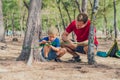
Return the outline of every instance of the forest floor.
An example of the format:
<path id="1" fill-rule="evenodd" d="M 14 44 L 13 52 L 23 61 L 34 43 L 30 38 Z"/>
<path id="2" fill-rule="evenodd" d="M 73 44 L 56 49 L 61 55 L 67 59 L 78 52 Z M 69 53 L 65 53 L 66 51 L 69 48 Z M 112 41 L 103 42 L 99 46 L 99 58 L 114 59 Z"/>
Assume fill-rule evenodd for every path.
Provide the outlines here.
<path id="1" fill-rule="evenodd" d="M 18 42 L 12 42 L 12 38 L 6 38 L 7 48 L 2 50 L 3 49 L 0 49 L 0 80 L 120 80 L 120 59 L 111 57 L 105 57 L 107 58 L 100 57 L 96 55 L 95 54 L 95 58 L 97 63 L 96 65 L 88 65 L 87 62 L 87 56 L 84 54 L 80 54 L 82 61 L 83 62 L 76 63 L 68 62 L 64 62 L 58 63 L 53 61 L 51 62 L 41 62 L 33 63 L 32 66 L 27 66 L 25 62 L 16 61 L 16 59 L 20 54 L 21 50 L 22 46 L 21 48 L 23 41 L 21 37 L 20 39 L 19 37 Z M 98 50 L 101 51 L 108 51 L 112 45 L 113 44 L 113 40 L 109 40 L 105 41 L 104 39 L 99 39 L 99 43 Z M 70 59 L 71 59 L 72 56 L 67 53 L 62 58 L 62 60 L 66 61 Z M 2 43 L 0 43 L 0 46 L 5 45 Z M 120 40 L 118 40 L 119 45 L 120 47 Z"/>

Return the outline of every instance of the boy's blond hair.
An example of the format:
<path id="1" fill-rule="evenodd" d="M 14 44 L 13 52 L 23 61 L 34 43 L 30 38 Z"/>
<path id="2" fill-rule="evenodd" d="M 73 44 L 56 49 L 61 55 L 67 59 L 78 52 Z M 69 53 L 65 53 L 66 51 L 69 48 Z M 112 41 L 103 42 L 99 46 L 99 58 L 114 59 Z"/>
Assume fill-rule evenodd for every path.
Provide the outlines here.
<path id="1" fill-rule="evenodd" d="M 50 35 L 58 35 L 58 29 L 55 27 L 49 27 L 47 34 Z"/>

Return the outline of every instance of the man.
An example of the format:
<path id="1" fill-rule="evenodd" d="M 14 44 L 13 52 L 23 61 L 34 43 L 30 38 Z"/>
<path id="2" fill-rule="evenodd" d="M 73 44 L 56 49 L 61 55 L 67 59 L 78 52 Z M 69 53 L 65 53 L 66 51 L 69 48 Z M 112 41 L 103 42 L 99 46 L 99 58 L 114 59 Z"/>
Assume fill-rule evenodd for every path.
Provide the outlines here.
<path id="1" fill-rule="evenodd" d="M 78 13 L 77 20 L 72 21 L 67 27 L 65 31 L 64 31 L 62 35 L 62 39 L 64 43 L 63 42 L 63 47 L 65 47 L 69 53 L 73 55 L 73 61 L 79 62 L 80 60 L 81 62 L 80 56 L 75 52 L 87 54 L 88 52 L 88 40 L 90 25 L 91 23 L 89 19 L 88 18 L 87 14 L 83 13 L 80 13 L 79 15 Z M 72 32 L 74 32 L 75 36 L 76 34 L 76 39 L 77 43 L 76 44 L 78 45 L 75 45 L 72 41 L 68 39 L 68 35 Z M 98 42 L 95 34 L 94 37 L 94 43 L 97 48 Z M 94 28 L 94 32 L 97 32 L 95 30 Z"/>

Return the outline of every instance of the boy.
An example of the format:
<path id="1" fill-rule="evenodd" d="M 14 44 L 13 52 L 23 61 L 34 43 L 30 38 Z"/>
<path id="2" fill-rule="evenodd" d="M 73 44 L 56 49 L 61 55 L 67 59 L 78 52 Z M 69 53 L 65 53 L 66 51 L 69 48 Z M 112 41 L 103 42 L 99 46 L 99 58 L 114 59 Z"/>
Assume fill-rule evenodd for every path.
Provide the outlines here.
<path id="1" fill-rule="evenodd" d="M 48 30 L 48 36 L 43 38 L 43 39 L 40 40 L 40 45 L 44 45 L 42 50 L 42 54 L 43 56 L 47 61 L 55 59 L 54 60 L 57 62 L 61 62 L 60 57 L 61 57 L 65 54 L 66 50 L 65 48 L 60 48 L 60 41 L 58 37 L 57 39 L 57 34 L 58 32 L 56 28 L 52 27 L 51 26 Z"/>

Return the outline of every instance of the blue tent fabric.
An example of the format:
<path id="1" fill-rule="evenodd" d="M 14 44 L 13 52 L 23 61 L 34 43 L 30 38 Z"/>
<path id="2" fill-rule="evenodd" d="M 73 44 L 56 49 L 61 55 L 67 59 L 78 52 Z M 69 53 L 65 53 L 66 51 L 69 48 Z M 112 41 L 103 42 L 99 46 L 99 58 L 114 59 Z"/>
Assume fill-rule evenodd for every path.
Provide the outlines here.
<path id="1" fill-rule="evenodd" d="M 98 51 L 96 55 L 100 57 L 107 57 L 107 52 L 99 51 Z"/>
<path id="2" fill-rule="evenodd" d="M 120 51 L 119 49 L 116 53 L 116 57 L 120 58 Z"/>

